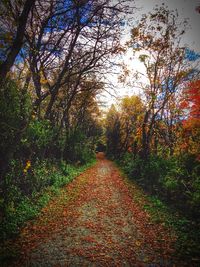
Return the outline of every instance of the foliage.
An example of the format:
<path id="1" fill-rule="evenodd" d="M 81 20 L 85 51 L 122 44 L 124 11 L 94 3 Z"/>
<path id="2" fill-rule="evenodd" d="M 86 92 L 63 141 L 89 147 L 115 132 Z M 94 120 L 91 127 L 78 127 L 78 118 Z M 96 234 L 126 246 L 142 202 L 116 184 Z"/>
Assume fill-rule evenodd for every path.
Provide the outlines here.
<path id="1" fill-rule="evenodd" d="M 138 157 L 134 159 L 132 155 L 127 153 L 120 162 L 120 164 L 125 172 L 130 177 L 139 183 L 145 190 L 151 194 L 157 195 L 165 200 L 165 201 L 174 206 L 184 213 L 185 211 L 188 216 L 197 217 L 199 216 L 199 212 L 198 208 L 200 198 L 199 183 L 200 168 L 199 163 L 194 156 L 190 155 L 186 155 L 183 157 L 174 157 L 167 159 L 157 156 L 151 156 L 146 160 L 141 159 L 143 158 Z"/>
<path id="2" fill-rule="evenodd" d="M 107 114 L 106 123 L 105 128 L 106 126 L 107 153 L 119 159 L 122 155 L 128 151 L 130 152 L 132 151 L 135 156 L 141 147 L 141 124 L 143 119 L 144 111 L 144 107 L 142 99 L 136 95 L 132 95 L 134 96 L 126 97 L 122 98 L 118 106 L 118 111 L 113 104 Z"/>
<path id="3" fill-rule="evenodd" d="M 27 128 L 26 132 L 23 137 L 21 141 L 24 147 L 24 149 L 29 150 L 29 155 L 37 155 L 37 157 L 42 157 L 45 152 L 46 151 L 52 146 L 54 135 L 55 137 L 55 131 L 51 126 L 50 122 L 47 120 L 32 120 Z"/>
<path id="4" fill-rule="evenodd" d="M 82 170 L 81 165 L 85 165 L 95 158 L 95 150 L 106 143 L 107 154 L 118 161 L 129 176 L 134 179 L 151 195 L 155 195 L 177 209 L 198 225 L 200 198 L 200 105 L 200 82 L 197 70 L 199 55 L 190 49 L 181 46 L 181 39 L 188 27 L 185 19 L 180 25 L 178 12 L 168 10 L 164 4 L 143 17 L 131 31 L 131 39 L 127 44 L 127 48 L 131 47 L 133 54 L 143 65 L 145 73 L 136 72 L 131 78 L 134 86 L 139 86 L 141 94 L 122 98 L 116 106 L 112 105 L 104 121 L 99 119 L 102 115 L 97 101 L 99 94 L 106 90 L 105 74 L 113 64 L 112 58 L 125 50 L 121 48 L 119 26 L 122 22 L 123 14 L 130 10 L 124 1 L 72 1 L 13 1 L 5 1 L 0 2 L 0 71 L 2 75 L 0 85 L 0 196 L 1 233 L 5 233 L 3 238 L 18 232 L 21 225 L 27 220 L 36 216 L 41 208 L 48 202 L 53 193 L 59 193 L 59 188 L 68 183 Z M 164 209 L 163 203 L 154 197 L 151 204 L 157 208 Z M 121 79 L 124 83 L 126 76 L 132 73 L 124 66 L 124 75 Z"/>
<path id="5" fill-rule="evenodd" d="M 29 197 L 35 192 L 43 191 L 47 187 L 53 184 L 62 185 L 67 181 L 61 174 L 58 178 L 52 170 L 51 162 L 66 160 L 69 163 L 74 163 L 78 166 L 88 162 L 95 157 L 94 151 L 101 132 L 101 126 L 99 122 L 100 111 L 96 99 L 97 95 L 104 90 L 104 84 L 101 73 L 110 67 L 112 55 L 117 54 L 120 49 L 119 40 L 120 35 L 118 28 L 120 15 L 128 9 L 127 5 L 122 0 L 114 4 L 110 0 L 107 4 L 96 1 L 84 1 L 80 3 L 76 1 L 39 1 L 26 0 L 13 2 L 1 1 L 0 6 L 0 72 L 2 76 L 0 83 L 0 125 L 1 129 L 0 138 L 0 190 L 2 215 L 7 207 L 15 205 L 22 194 Z M 102 18 L 113 23 L 102 23 Z"/>
<path id="6" fill-rule="evenodd" d="M 20 135 L 23 131 L 26 126 L 27 121 L 29 120 L 30 110 L 30 98 L 27 92 L 23 92 L 16 82 L 8 78 L 1 86 L 0 91 L 0 127 L 1 131 L 0 136 L 0 151 L 4 157 L 9 157 L 10 155 L 6 156 L 6 154 L 13 152 L 17 149 L 17 145 L 19 145 Z"/>
<path id="7" fill-rule="evenodd" d="M 119 115 L 114 105 L 112 105 L 107 115 L 106 122 L 106 129 L 107 147 L 107 154 L 110 154 L 110 156 L 115 156 L 113 157 L 119 156 L 120 136 L 119 128 L 120 130 L 120 124 Z"/>
<path id="8" fill-rule="evenodd" d="M 113 128 L 114 116 L 112 121 L 109 116 L 111 111 L 108 112 L 106 127 L 107 132 L 115 133 L 117 137 L 116 142 L 110 140 L 107 135 L 108 155 L 115 158 L 128 176 L 135 181 L 151 196 L 157 198 L 153 200 L 156 208 L 163 207 L 162 201 L 171 208 L 186 218 L 184 222 L 177 222 L 176 230 L 180 229 L 179 248 L 184 258 L 184 248 L 188 258 L 197 257 L 199 235 L 195 236 L 193 231 L 189 229 L 189 222 L 199 231 L 200 180 L 199 137 L 199 74 L 193 68 L 199 66 L 198 56 L 191 52 L 192 58 L 188 55 L 189 50 L 181 46 L 181 40 L 187 29 L 187 23 L 185 19 L 180 26 L 178 20 L 179 14 L 175 11 L 171 11 L 163 5 L 154 9 L 151 13 L 144 15 L 137 25 L 132 30 L 132 35 L 128 47 L 132 49 L 134 58 L 138 58 L 143 65 L 145 72 L 137 71 L 133 74 L 124 67 L 125 71 L 123 78 L 123 83 L 129 75 L 133 86 L 140 88 L 141 104 L 137 103 L 138 110 L 141 118 L 133 117 L 135 110 L 134 103 L 130 103 L 130 107 L 126 113 L 128 105 L 126 98 L 122 99 L 121 103 L 126 103 L 125 108 L 118 108 L 116 112 L 118 121 L 118 127 Z M 126 136 L 126 126 L 130 123 L 130 133 Z M 129 144 L 123 147 L 123 139 Z"/>
<path id="9" fill-rule="evenodd" d="M 1 162 L 0 199 L 1 221 L 1 231 L 5 238 L 11 235 L 19 232 L 19 227 L 27 220 L 35 216 L 49 199 L 53 191 L 58 192 L 58 188 L 68 183 L 83 170 L 82 164 L 85 166 L 95 158 L 95 144 L 99 134 L 100 127 L 97 119 L 93 117 L 99 112 L 94 100 L 90 102 L 87 102 L 87 106 L 82 108 L 83 113 L 80 117 L 73 112 L 69 115 L 73 117 L 71 128 L 59 129 L 61 128 L 48 119 L 39 119 L 31 109 L 32 106 L 30 97 L 26 90 L 27 88 L 21 84 L 18 85 L 15 81 L 8 79 L 0 90 L 1 96 L 0 118 L 1 130 Z M 83 122 L 76 126 L 80 118 Z M 94 112 L 92 117 L 89 110 Z M 76 164 L 73 166 L 68 164 Z M 93 110 L 96 109 L 96 114 Z M 74 104 L 74 110 L 76 105 Z"/>
<path id="10" fill-rule="evenodd" d="M 183 98 L 180 104 L 180 108 L 185 111 L 186 115 L 183 120 L 183 123 L 182 130 L 180 133 L 180 138 L 182 143 L 179 143 L 180 148 L 182 153 L 187 153 L 195 155 L 197 159 L 198 159 L 200 152 L 200 98 L 200 83 L 199 79 L 194 81 L 190 82 L 185 89 L 183 93 Z"/>
<path id="11" fill-rule="evenodd" d="M 65 152 L 66 158 L 73 162 L 76 162 L 80 164 L 85 164 L 92 156 L 93 158 L 95 157 L 94 150 L 94 145 L 92 142 L 92 140 L 88 139 L 84 133 L 84 132 L 79 129 L 78 129 L 74 132 L 70 134 L 72 135 L 68 137 L 66 144 L 66 150 Z"/>
<path id="12" fill-rule="evenodd" d="M 141 124 L 142 138 L 142 149 L 141 153 L 145 159 L 152 151 L 157 149 L 157 145 L 162 138 L 162 144 L 165 148 L 170 150 L 170 154 L 173 155 L 174 144 L 177 139 L 175 132 L 177 123 L 180 119 L 180 111 L 178 107 L 181 97 L 180 93 L 187 79 L 193 79 L 192 70 L 192 63 L 188 61 L 185 55 L 187 50 L 181 46 L 181 40 L 185 33 L 187 28 L 187 20 L 183 20 L 179 25 L 179 17 L 178 12 L 170 10 L 164 5 L 156 8 L 148 14 L 144 15 L 136 27 L 132 28 L 132 34 L 130 42 L 128 43 L 133 50 L 134 57 L 139 59 L 144 67 L 144 73 L 137 72 L 131 75 L 136 79 L 133 79 L 133 85 L 141 88 L 143 96 L 145 108 L 143 119 Z M 137 42 L 137 46 L 133 45 Z"/>

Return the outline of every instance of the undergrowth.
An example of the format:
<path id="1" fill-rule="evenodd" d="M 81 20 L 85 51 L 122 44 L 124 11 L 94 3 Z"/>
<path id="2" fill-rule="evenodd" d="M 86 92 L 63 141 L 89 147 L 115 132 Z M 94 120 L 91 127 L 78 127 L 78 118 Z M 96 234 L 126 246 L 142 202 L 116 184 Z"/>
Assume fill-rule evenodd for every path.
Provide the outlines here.
<path id="1" fill-rule="evenodd" d="M 52 197 L 59 194 L 62 187 L 70 182 L 77 176 L 87 168 L 95 163 L 95 160 L 93 160 L 88 163 L 84 165 L 78 166 L 70 165 L 63 161 L 58 164 L 53 164 L 49 165 L 48 163 L 43 161 L 37 164 L 37 167 L 34 168 L 34 175 L 30 172 L 30 176 L 32 175 L 33 180 L 29 178 L 30 182 L 34 184 L 33 191 L 24 193 L 20 187 L 13 185 L 9 188 L 9 201 L 6 206 L 4 216 L 1 217 L 0 226 L 0 234 L 1 232 L 0 240 L 4 240 L 15 237 L 19 232 L 22 226 L 29 220 L 35 218 L 39 214 L 41 209 L 47 204 Z"/>
<path id="2" fill-rule="evenodd" d="M 186 266 L 199 266 L 200 262 L 199 252 L 200 250 L 200 233 L 199 231 L 200 227 L 199 223 L 191 218 L 186 217 L 175 208 L 171 207 L 157 196 L 148 194 L 132 177 L 128 177 L 124 172 L 121 165 L 121 171 L 130 190 L 132 196 L 134 200 L 141 208 L 149 213 L 151 217 L 152 222 L 161 224 L 165 227 L 169 229 L 174 232 L 177 237 L 175 244 L 175 252 L 173 256 L 177 263 L 185 262 Z M 118 167 L 120 167 L 119 162 L 117 162 Z"/>

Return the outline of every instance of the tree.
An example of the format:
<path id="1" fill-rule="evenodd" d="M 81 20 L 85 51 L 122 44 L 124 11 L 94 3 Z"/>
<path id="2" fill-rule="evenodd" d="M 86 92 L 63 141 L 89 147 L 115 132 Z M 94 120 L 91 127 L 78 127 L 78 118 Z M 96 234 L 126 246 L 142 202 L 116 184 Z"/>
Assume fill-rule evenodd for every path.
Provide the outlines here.
<path id="1" fill-rule="evenodd" d="M 181 140 L 180 146 L 183 148 L 183 151 L 194 155 L 199 159 L 200 147 L 199 145 L 200 141 L 200 80 L 194 80 L 196 81 L 189 82 L 188 85 L 184 91 L 183 99 L 181 103 L 180 104 L 180 109 L 184 111 L 183 112 L 184 116 L 182 125 L 183 125 Z"/>
<path id="2" fill-rule="evenodd" d="M 132 150 L 135 156 L 137 151 L 140 149 L 141 141 L 141 137 L 140 133 L 142 120 L 143 120 L 144 110 L 144 106 L 142 101 L 140 97 L 135 95 L 134 95 L 130 97 L 125 97 L 121 100 L 120 105 L 120 130 L 121 142 L 120 149 L 121 155 L 129 150 L 131 152 Z"/>
<path id="3" fill-rule="evenodd" d="M 107 114 L 105 125 L 106 129 L 107 148 L 107 150 L 108 154 L 117 158 L 120 154 L 120 146 L 121 142 L 120 129 L 121 123 L 120 125 L 120 120 L 119 116 L 120 116 L 116 109 L 114 105 L 112 105 L 109 110 Z"/>
<path id="4" fill-rule="evenodd" d="M 6 56 L 0 64 L 0 72 L 1 82 L 4 80 L 14 63 L 16 58 L 20 51 L 23 45 L 24 41 L 24 36 L 30 12 L 33 7 L 35 3 L 35 0 L 17 1 L 8 1 L 5 0 L 0 3 L 0 7 L 2 14 L 0 22 L 0 33 L 4 40 L 2 40 L 1 44 L 2 48 L 6 47 Z M 14 25 L 15 31 L 13 34 L 8 28 L 4 26 L 8 24 L 10 26 L 9 19 L 12 25 Z M 5 23 L 5 18 L 6 20 L 7 23 Z M 14 35 L 14 37 L 10 36 Z"/>
<path id="5" fill-rule="evenodd" d="M 185 108 L 187 108 L 188 114 L 188 119 L 193 119 L 200 120 L 200 80 L 196 80 L 189 83 L 188 87 L 185 92 Z"/>
<path id="6" fill-rule="evenodd" d="M 185 32 L 187 22 L 183 21 L 181 25 L 179 25 L 177 12 L 168 10 L 165 6 L 161 6 L 142 18 L 138 26 L 132 29 L 132 38 L 129 43 L 133 48 L 133 50 L 145 67 L 145 74 L 137 72 L 135 77 L 143 77 L 142 83 L 138 78 L 138 85 L 142 90 L 145 101 L 146 109 L 142 126 L 142 155 L 145 159 L 150 153 L 150 148 L 155 128 L 156 120 L 162 120 L 166 113 L 173 115 L 173 105 L 168 104 L 177 96 L 190 72 L 191 68 L 185 58 L 185 48 L 181 46 L 181 40 L 182 36 Z"/>
<path id="7" fill-rule="evenodd" d="M 132 152 L 135 157 L 137 153 L 141 148 L 141 124 L 143 119 L 144 111 L 144 106 L 142 101 L 139 96 L 134 95 L 130 97 L 126 97 L 122 98 L 118 104 L 118 111 L 113 104 L 107 114 L 106 123 L 107 148 L 108 152 L 112 155 L 119 158 L 123 156 L 127 152 Z"/>
<path id="8" fill-rule="evenodd" d="M 126 11 L 125 1 L 120 0 L 116 2 L 91 0 L 83 1 L 43 1 L 36 4 L 30 19 L 31 23 L 27 29 L 26 34 L 27 43 L 25 55 L 25 59 L 29 64 L 35 89 L 35 110 L 40 118 L 40 107 L 43 101 L 46 103 L 45 117 L 51 119 L 53 107 L 60 90 L 64 87 L 67 89 L 69 84 L 73 84 L 73 88 L 69 88 L 72 98 L 77 94 L 81 79 L 91 73 L 99 74 L 106 71 L 106 68 L 110 66 L 109 60 L 112 55 L 118 53 L 120 46 L 119 42 L 121 13 Z"/>

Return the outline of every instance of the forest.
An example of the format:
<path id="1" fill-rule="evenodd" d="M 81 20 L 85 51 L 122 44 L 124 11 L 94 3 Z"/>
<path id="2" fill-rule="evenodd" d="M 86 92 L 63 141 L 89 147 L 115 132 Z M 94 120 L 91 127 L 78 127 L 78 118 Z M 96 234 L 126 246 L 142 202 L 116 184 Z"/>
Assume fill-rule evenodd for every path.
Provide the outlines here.
<path id="1" fill-rule="evenodd" d="M 151 265 L 138 265 L 134 260 L 126 266 L 199 266 L 200 262 L 200 128 L 200 48 L 197 52 L 187 45 L 183 45 L 182 41 L 190 26 L 188 20 L 180 16 L 177 10 L 171 10 L 164 4 L 154 7 L 151 12 L 142 15 L 140 21 L 134 18 L 137 8 L 133 1 L 125 0 L 39 0 L 1 0 L 0 5 L 0 234 L 0 262 L 6 266 L 18 266 L 8 264 L 10 259 L 15 261 L 17 253 L 10 244 L 19 236 L 26 223 L 36 219 L 52 200 L 59 197 L 64 187 L 76 183 L 76 179 L 89 170 L 88 180 L 94 185 L 98 182 L 92 178 L 111 168 L 105 159 L 105 166 L 94 175 L 91 168 L 97 168 L 99 160 L 104 162 L 103 153 L 128 180 L 131 186 L 139 188 L 137 201 L 144 211 L 152 215 L 152 221 L 173 229 L 176 233 L 175 254 L 178 255 L 174 262 Z M 108 81 L 108 76 L 113 75 L 117 68 L 118 85 L 123 89 L 129 87 L 137 89 L 134 93 L 117 98 L 114 104 L 103 105 L 104 99 L 101 94 L 114 94 L 112 81 Z M 95 258 L 96 265 L 73 262 L 68 265 L 47 265 L 30 263 L 22 266 L 123 266 L 119 259 L 114 263 L 104 257 L 101 261 Z M 132 70 L 127 62 L 119 62 L 122 57 L 126 58 L 128 51 L 132 53 L 132 60 L 137 59 L 142 67 L 142 72 L 134 62 Z M 124 186 L 112 174 L 110 178 L 119 190 L 126 192 Z M 81 192 L 88 192 L 83 180 L 76 188 Z M 127 40 L 123 43 L 122 36 L 127 27 L 131 28 Z M 142 241 L 136 241 L 136 247 L 142 246 Z M 195 12 L 199 15 L 198 5 Z M 94 197 L 101 199 L 101 194 Z M 101 157 L 96 156 L 100 151 Z M 102 203 L 100 209 L 104 208 Z"/>

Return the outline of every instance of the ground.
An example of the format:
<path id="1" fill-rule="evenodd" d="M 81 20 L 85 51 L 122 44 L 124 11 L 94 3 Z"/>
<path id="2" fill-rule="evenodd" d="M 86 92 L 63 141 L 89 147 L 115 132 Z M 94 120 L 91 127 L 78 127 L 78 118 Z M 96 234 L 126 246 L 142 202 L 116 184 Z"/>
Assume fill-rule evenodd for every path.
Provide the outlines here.
<path id="1" fill-rule="evenodd" d="M 146 266 L 150 267 L 163 266 L 174 266 L 171 260 L 171 255 L 175 238 L 174 234 L 160 224 L 152 223 L 150 215 L 141 208 L 139 204 L 135 202 L 133 198 L 134 190 L 131 190 L 115 165 L 100 153 L 96 165 L 92 167 L 79 176 L 62 190 L 60 195 L 54 198 L 42 211 L 39 217 L 33 222 L 29 222 L 22 231 L 19 238 L 16 242 L 20 249 L 21 257 L 10 266 L 49 266 L 69 266 L 73 267 L 80 266 L 96 266 L 101 267 L 124 266 Z"/>

